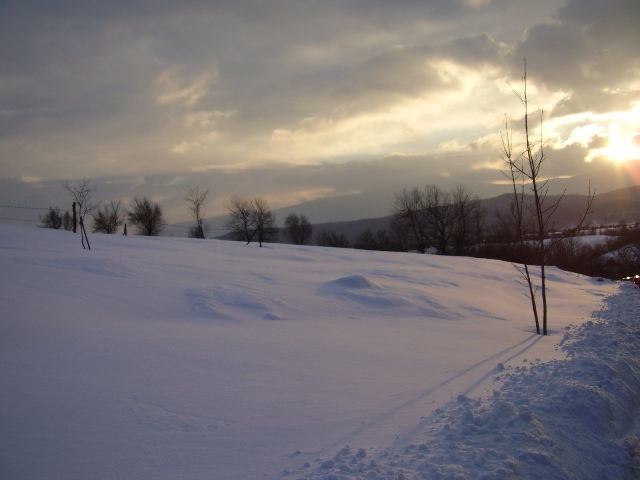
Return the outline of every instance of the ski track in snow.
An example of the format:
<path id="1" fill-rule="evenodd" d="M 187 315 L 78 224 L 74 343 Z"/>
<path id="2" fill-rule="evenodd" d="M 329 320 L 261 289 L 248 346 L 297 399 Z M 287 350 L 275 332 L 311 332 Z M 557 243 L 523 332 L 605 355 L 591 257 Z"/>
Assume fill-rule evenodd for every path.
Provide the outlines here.
<path id="1" fill-rule="evenodd" d="M 568 358 L 544 363 L 534 359 L 521 366 L 505 369 L 506 360 L 498 363 L 491 375 L 504 383 L 489 397 L 477 398 L 461 393 L 455 401 L 426 417 L 411 431 L 380 452 L 370 452 L 357 445 L 345 445 L 328 458 L 322 457 L 304 463 L 296 469 L 285 470 L 278 478 L 299 480 L 430 479 L 612 479 L 632 478 L 630 453 L 637 447 L 640 430 L 637 421 L 640 391 L 640 295 L 635 285 L 624 285 L 618 294 L 606 299 L 604 309 L 593 314 L 594 319 L 579 326 L 568 327 L 560 344 Z M 529 339 L 507 350 L 521 348 L 523 353 L 531 343 Z M 460 373 L 460 377 L 473 373 L 480 365 Z M 497 360 L 504 351 L 486 361 Z"/>

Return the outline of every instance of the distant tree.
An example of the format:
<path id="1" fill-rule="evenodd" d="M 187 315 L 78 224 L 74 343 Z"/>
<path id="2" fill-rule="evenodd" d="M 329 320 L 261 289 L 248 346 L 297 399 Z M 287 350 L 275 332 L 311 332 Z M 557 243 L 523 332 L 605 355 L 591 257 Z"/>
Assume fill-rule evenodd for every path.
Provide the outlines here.
<path id="1" fill-rule="evenodd" d="M 626 245 L 616 250 L 610 259 L 615 264 L 615 271 L 611 277 L 618 278 L 626 276 L 632 276 L 640 272 L 640 243 L 635 242 Z"/>
<path id="2" fill-rule="evenodd" d="M 349 248 L 350 244 L 348 239 L 345 234 L 339 234 L 322 229 L 316 237 L 316 241 L 317 245 L 322 246 L 338 248 Z"/>
<path id="3" fill-rule="evenodd" d="M 262 247 L 262 243 L 275 241 L 277 237 L 277 230 L 274 226 L 275 222 L 275 218 L 266 200 L 256 197 L 250 200 L 238 197 L 233 197 L 225 206 L 229 212 L 225 228 L 232 233 L 235 239 L 245 241 L 249 244 L 255 237 Z"/>
<path id="4" fill-rule="evenodd" d="M 354 245 L 354 248 L 358 249 L 382 251 L 399 251 L 401 248 L 397 241 L 392 237 L 386 229 L 380 229 L 374 233 L 372 229 L 367 229 L 359 234 Z"/>
<path id="5" fill-rule="evenodd" d="M 408 224 L 397 218 L 393 218 L 390 223 L 390 231 L 393 238 L 393 241 L 399 251 L 407 251 L 410 249 L 411 241 L 411 234 L 410 229 Z"/>
<path id="6" fill-rule="evenodd" d="M 63 222 L 63 218 L 58 207 L 49 207 L 49 211 L 43 216 L 39 216 L 40 222 L 40 226 L 43 228 L 57 229 L 61 229 Z"/>
<path id="7" fill-rule="evenodd" d="M 400 193 L 396 195 L 392 209 L 392 213 L 394 216 L 396 230 L 405 232 L 409 232 L 415 247 L 420 253 L 425 253 L 430 244 L 428 236 L 426 214 L 425 216 L 424 194 L 419 188 L 416 187 L 411 190 L 403 189 Z"/>
<path id="8" fill-rule="evenodd" d="M 290 242 L 296 245 L 303 245 L 307 243 L 311 240 L 313 231 L 312 226 L 306 215 L 303 214 L 299 216 L 295 213 L 290 213 L 285 220 L 285 234 Z"/>
<path id="9" fill-rule="evenodd" d="M 372 229 L 369 228 L 361 232 L 356 239 L 354 244 L 354 248 L 358 249 L 369 250 L 379 250 L 378 242 L 374 233 Z"/>
<path id="10" fill-rule="evenodd" d="M 90 214 L 98 208 L 100 202 L 93 202 L 92 195 L 96 188 L 92 184 L 92 179 L 85 178 L 72 185 L 65 183 L 65 187 L 70 193 L 73 199 L 74 233 L 76 230 L 76 211 L 77 213 L 77 220 L 80 226 L 81 234 L 81 240 L 83 248 L 90 248 L 89 241 L 86 233 L 85 224 L 85 219 L 86 215 Z M 85 247 L 85 239 L 88 246 Z"/>
<path id="11" fill-rule="evenodd" d="M 452 208 L 453 233 L 452 237 L 453 247 L 453 253 L 456 255 L 464 255 L 472 245 L 476 244 L 481 240 L 484 224 L 485 212 L 481 206 L 480 198 L 465 186 L 459 185 L 451 192 Z"/>
<path id="12" fill-rule="evenodd" d="M 96 187 L 92 185 L 92 179 L 84 178 L 73 185 L 65 183 L 65 189 L 69 191 L 76 205 L 79 219 L 84 219 L 86 215 L 91 213 L 97 209 L 100 203 L 92 201 L 93 192 L 95 191 Z"/>
<path id="13" fill-rule="evenodd" d="M 134 198 L 131 210 L 128 214 L 128 218 L 130 223 L 137 226 L 140 234 L 148 236 L 158 236 L 166 224 L 159 204 L 155 203 L 144 197 L 142 200 Z"/>
<path id="14" fill-rule="evenodd" d="M 111 200 L 109 205 L 105 205 L 98 209 L 93 218 L 93 233 L 100 232 L 108 234 L 114 234 L 123 223 L 127 213 L 121 205 L 120 201 Z"/>
<path id="15" fill-rule="evenodd" d="M 244 198 L 234 197 L 225 204 L 225 208 L 229 211 L 225 226 L 226 230 L 232 233 L 234 240 L 250 241 L 252 234 L 252 223 L 251 206 L 250 201 Z"/>
<path id="16" fill-rule="evenodd" d="M 451 191 L 447 191 L 435 185 L 428 185 L 423 189 L 415 188 L 411 190 L 403 189 L 401 193 L 396 195 L 392 210 L 394 216 L 393 231 L 404 246 L 409 236 L 412 240 L 415 247 L 420 253 L 425 253 L 427 248 L 434 247 L 439 254 L 463 254 L 471 245 L 479 240 L 483 221 L 484 214 L 480 206 L 480 199 L 464 186 L 459 186 Z"/>
<path id="17" fill-rule="evenodd" d="M 277 240 L 277 230 L 274 226 L 275 222 L 275 218 L 266 200 L 256 197 L 251 200 L 253 226 L 255 229 L 255 233 L 260 246 L 261 247 L 263 242 L 271 242 Z"/>
<path id="18" fill-rule="evenodd" d="M 189 238 L 199 238 L 204 239 L 207 228 L 204 222 L 204 215 L 203 206 L 209 193 L 209 190 L 202 190 L 197 186 L 187 190 L 184 199 L 187 202 L 193 217 L 196 221 L 196 226 L 189 229 Z"/>
<path id="19" fill-rule="evenodd" d="M 443 255 L 447 254 L 452 241 L 454 229 L 454 224 L 453 219 L 454 211 L 450 193 L 434 185 L 430 185 L 424 188 L 423 199 L 425 221 L 428 239 L 430 244 L 435 247 L 438 253 Z"/>

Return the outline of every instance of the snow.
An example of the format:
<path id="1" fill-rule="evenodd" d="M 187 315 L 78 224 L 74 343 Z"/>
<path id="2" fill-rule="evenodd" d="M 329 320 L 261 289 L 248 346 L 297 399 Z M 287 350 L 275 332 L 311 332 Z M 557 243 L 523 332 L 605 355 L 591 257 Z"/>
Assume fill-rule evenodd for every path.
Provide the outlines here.
<path id="1" fill-rule="evenodd" d="M 550 336 L 535 336 L 530 306 L 512 264 L 479 259 L 268 244 L 264 246 L 209 240 L 92 235 L 90 251 L 82 249 L 79 237 L 67 232 L 0 225 L 0 378 L 0 479 L 25 479 L 297 479 L 566 478 L 624 478 L 630 474 L 632 450 L 639 436 L 634 422 L 640 394 L 639 292 L 633 284 L 605 281 L 549 269 Z"/>

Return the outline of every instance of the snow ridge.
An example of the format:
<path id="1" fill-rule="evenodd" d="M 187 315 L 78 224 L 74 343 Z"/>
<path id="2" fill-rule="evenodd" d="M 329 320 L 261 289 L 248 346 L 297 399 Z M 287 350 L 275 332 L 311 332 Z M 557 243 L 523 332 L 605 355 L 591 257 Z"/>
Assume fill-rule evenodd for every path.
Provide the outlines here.
<path id="1" fill-rule="evenodd" d="M 282 477 L 302 480 L 421 479 L 516 479 L 622 479 L 631 477 L 631 453 L 640 436 L 637 421 L 640 402 L 640 296 L 636 287 L 625 284 L 619 293 L 604 300 L 604 307 L 592 315 L 593 319 L 577 326 L 567 327 L 559 346 L 567 352 L 567 358 L 544 363 L 534 360 L 521 367 L 505 367 L 500 363 L 496 369 L 496 380 L 503 379 L 505 383 L 488 399 L 473 399 L 463 395 L 422 422 L 422 443 L 391 446 L 373 459 L 368 458 L 364 449 L 343 448 L 331 459 L 317 459 L 318 466 L 305 465 L 296 472 L 284 472 Z"/>

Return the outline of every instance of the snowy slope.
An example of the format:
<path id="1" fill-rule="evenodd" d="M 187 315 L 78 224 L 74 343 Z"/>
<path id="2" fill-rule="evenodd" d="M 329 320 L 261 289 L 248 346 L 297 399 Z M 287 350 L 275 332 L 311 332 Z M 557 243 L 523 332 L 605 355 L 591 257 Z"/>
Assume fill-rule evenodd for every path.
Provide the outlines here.
<path id="1" fill-rule="evenodd" d="M 552 269 L 550 277 L 551 336 L 544 338 L 534 335 L 528 301 L 511 264 L 485 260 L 281 245 L 254 246 L 231 242 L 92 235 L 92 251 L 83 250 L 78 237 L 65 232 L 0 225 L 0 376 L 0 479 L 125 478 L 241 479 L 362 478 L 603 478 L 622 478 L 629 465 L 629 442 L 638 395 L 637 290 L 631 285 L 602 282 Z"/>

